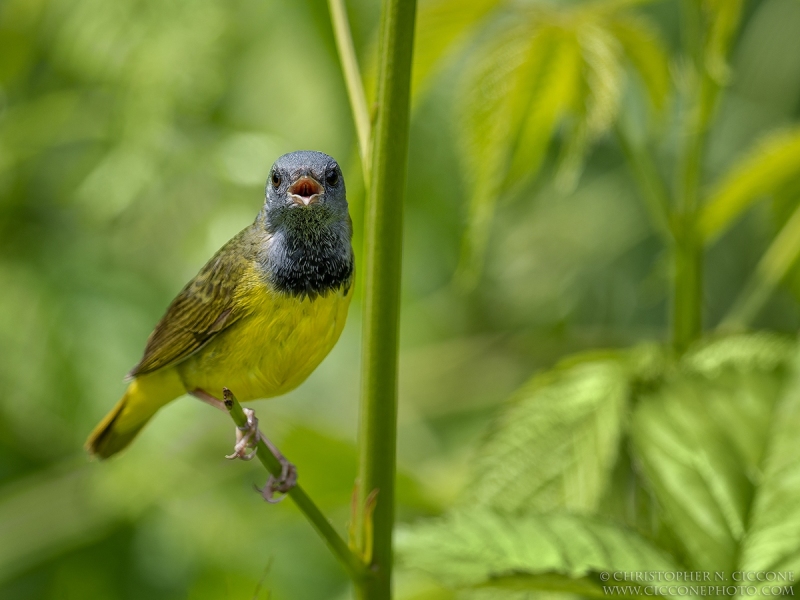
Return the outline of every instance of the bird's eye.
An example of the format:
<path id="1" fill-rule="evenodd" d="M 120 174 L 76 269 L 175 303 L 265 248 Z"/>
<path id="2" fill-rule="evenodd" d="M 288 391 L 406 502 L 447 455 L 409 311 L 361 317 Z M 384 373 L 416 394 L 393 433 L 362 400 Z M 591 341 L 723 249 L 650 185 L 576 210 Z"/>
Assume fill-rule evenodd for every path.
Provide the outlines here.
<path id="1" fill-rule="evenodd" d="M 271 180 L 273 187 L 277 189 L 280 185 L 282 180 L 281 176 L 276 170 L 272 172 L 271 179 Z"/>
<path id="2" fill-rule="evenodd" d="M 326 174 L 326 183 L 330 186 L 334 186 L 338 183 L 339 179 L 339 174 L 337 169 L 330 169 Z"/>

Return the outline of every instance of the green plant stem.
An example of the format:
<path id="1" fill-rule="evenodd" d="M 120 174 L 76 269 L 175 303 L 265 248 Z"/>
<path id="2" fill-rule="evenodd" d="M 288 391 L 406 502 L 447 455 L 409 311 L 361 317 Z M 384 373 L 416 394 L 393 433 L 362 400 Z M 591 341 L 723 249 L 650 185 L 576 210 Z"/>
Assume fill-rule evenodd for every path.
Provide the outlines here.
<path id="1" fill-rule="evenodd" d="M 295 485 L 287 494 L 325 541 L 333 553 L 341 562 L 355 583 L 371 577 L 364 564 L 356 554 L 352 552 L 342 537 L 337 533 L 328 520 L 305 492 L 299 485 Z M 281 475 L 282 467 L 280 462 L 272 453 L 265 443 L 263 439 L 259 439 L 257 445 L 257 457 L 268 472 L 277 477 Z M 247 418 L 240 404 L 232 394 L 226 394 L 224 404 L 237 427 L 245 427 L 247 423 Z"/>
<path id="2" fill-rule="evenodd" d="M 684 17 L 684 28 L 688 34 L 685 40 L 687 54 L 692 60 L 695 73 L 698 79 L 696 100 L 688 116 L 684 136 L 685 141 L 678 173 L 676 212 L 675 218 L 674 279 L 672 314 L 672 341 L 678 351 L 683 351 L 702 333 L 703 285 L 703 243 L 697 225 L 699 214 L 699 191 L 707 134 L 717 103 L 720 86 L 711 76 L 704 62 L 700 8 L 694 0 L 684 0 L 682 6 Z"/>
<path id="3" fill-rule="evenodd" d="M 683 171 L 676 220 L 676 231 L 673 309 L 673 343 L 680 352 L 684 350 L 702 333 L 703 281 L 703 244 L 696 225 L 698 217 L 698 192 L 700 165 L 704 148 L 703 135 L 699 132 L 694 134 L 694 140 L 690 143 L 684 158 L 685 164 Z"/>
<path id="4" fill-rule="evenodd" d="M 358 139 L 363 173 L 366 187 L 370 186 L 371 152 L 371 123 L 364 89 L 348 19 L 344 0 L 328 0 L 334 35 L 354 120 Z"/>
<path id="5" fill-rule="evenodd" d="M 673 344 L 681 352 L 702 333 L 703 281 L 703 244 L 696 226 L 698 215 L 698 191 L 700 166 L 704 145 L 701 133 L 695 133 L 684 158 L 685 165 L 683 171 L 675 224 L 674 269 L 674 289 L 672 313 Z"/>
<path id="6" fill-rule="evenodd" d="M 632 142 L 623 125 L 617 123 L 615 129 L 617 140 L 640 190 L 653 226 L 664 242 L 671 245 L 674 241 L 673 227 L 671 221 L 671 210 L 669 194 L 666 185 L 656 167 L 655 162 L 647 149 L 641 145 L 636 145 Z"/>
<path id="7" fill-rule="evenodd" d="M 772 294 L 777 286 L 800 256 L 800 207 L 798 207 L 773 241 L 758 264 L 752 276 L 726 316 L 719 325 L 719 329 L 728 330 L 742 329 L 747 326 L 758 314 Z"/>
<path id="8" fill-rule="evenodd" d="M 401 272 L 403 208 L 407 167 L 411 69 L 416 5 L 416 0 L 384 0 L 380 32 L 377 113 L 371 170 L 372 184 L 368 192 L 365 225 L 365 261 L 364 320 L 362 342 L 362 388 L 360 428 L 359 502 L 364 507 L 370 494 L 377 491 L 377 499 L 372 517 L 362 515 L 358 524 L 359 539 L 372 531 L 372 540 L 364 543 L 364 548 L 371 548 L 371 568 L 376 576 L 357 585 L 357 597 L 363 600 L 390 599 L 392 559 L 392 532 L 394 524 L 394 490 L 396 447 L 398 336 Z"/>

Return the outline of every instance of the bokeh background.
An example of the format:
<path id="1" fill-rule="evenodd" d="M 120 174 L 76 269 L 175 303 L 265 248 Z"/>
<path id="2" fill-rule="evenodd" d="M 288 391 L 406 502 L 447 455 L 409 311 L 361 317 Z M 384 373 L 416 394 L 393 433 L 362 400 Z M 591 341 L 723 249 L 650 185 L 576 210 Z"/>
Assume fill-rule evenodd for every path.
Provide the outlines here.
<path id="1" fill-rule="evenodd" d="M 148 334 L 175 293 L 229 237 L 251 222 L 260 207 L 268 168 L 279 154 L 298 149 L 317 149 L 336 156 L 344 168 L 360 257 L 364 192 L 355 136 L 325 2 L 279 0 L 3 0 L 0 11 L 0 597 L 10 599 L 347 598 L 346 575 L 290 502 L 268 507 L 251 488 L 265 478 L 260 464 L 227 462 L 234 431 L 228 418 L 189 398 L 166 407 L 125 454 L 105 463 L 89 462 L 82 447 L 88 432 L 124 391 L 123 375 L 137 362 Z M 615 135 L 601 134 L 585 148 L 583 165 L 566 184 L 557 176 L 564 135 L 547 149 L 540 172 L 499 198 L 476 279 L 458 283 L 473 179 L 461 150 L 465 121 L 457 107 L 462 72 L 478 57 L 462 49 L 436 64 L 417 65 L 428 75 L 414 95 L 405 232 L 402 309 L 398 503 L 402 523 L 440 513 L 471 485 L 470 465 L 487 426 L 512 392 L 533 374 L 580 350 L 668 340 L 670 260 L 668 250 L 650 221 Z M 360 288 L 335 351 L 302 387 L 286 396 L 256 405 L 264 429 L 298 468 L 303 485 L 344 533 L 355 474 L 360 347 Z M 730 80 L 709 136 L 706 179 L 713 182 L 764 133 L 796 123 L 800 110 L 800 4 L 794 0 L 748 0 L 729 50 Z M 746 212 L 707 252 L 704 314 L 712 328 L 726 315 L 786 217 L 785 206 L 761 201 Z M 749 325 L 792 334 L 800 324 L 800 278 L 791 271 Z M 680 21 L 677 2 L 663 0 L 629 8 L 654 24 L 672 61 L 671 77 L 680 89 Z M 372 80 L 379 4 L 366 0 L 348 1 L 353 34 L 368 83 Z M 665 171 L 675 161 L 670 114 L 648 128 Z M 411 572 L 400 572 L 397 585 L 400 598 L 451 597 Z M 634 115 L 642 103 L 631 82 L 620 90 L 618 114 Z M 559 11 L 580 2 L 529 2 Z M 436 30 L 423 11 L 420 26 Z"/>

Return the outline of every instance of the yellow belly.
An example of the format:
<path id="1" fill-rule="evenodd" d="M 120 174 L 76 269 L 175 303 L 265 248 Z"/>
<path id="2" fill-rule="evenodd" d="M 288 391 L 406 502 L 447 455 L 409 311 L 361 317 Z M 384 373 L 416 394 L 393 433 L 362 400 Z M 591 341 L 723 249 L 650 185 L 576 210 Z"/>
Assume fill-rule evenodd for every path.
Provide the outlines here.
<path id="1" fill-rule="evenodd" d="M 249 314 L 215 337 L 209 344 L 177 366 L 177 370 L 187 390 L 201 389 L 220 398 L 222 387 L 228 387 L 242 401 L 281 395 L 295 388 L 307 378 L 334 346 L 344 327 L 352 294 L 352 285 L 348 291 L 341 290 L 311 299 L 295 297 L 283 294 L 261 292 L 252 302 Z"/>

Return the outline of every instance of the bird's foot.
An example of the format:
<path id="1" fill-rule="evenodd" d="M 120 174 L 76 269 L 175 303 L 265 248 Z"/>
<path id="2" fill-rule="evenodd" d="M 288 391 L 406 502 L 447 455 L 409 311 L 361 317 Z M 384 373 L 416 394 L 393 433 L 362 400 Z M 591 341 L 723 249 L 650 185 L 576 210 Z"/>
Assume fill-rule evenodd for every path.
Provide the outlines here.
<path id="1" fill-rule="evenodd" d="M 277 448 L 267 439 L 262 434 L 261 438 L 265 443 L 273 455 L 281 463 L 281 473 L 278 478 L 271 474 L 263 488 L 256 487 L 256 489 L 268 503 L 279 503 L 285 496 L 297 483 L 298 475 L 296 467 L 283 456 Z M 281 495 L 275 496 L 276 493 Z"/>
<path id="2" fill-rule="evenodd" d="M 247 418 L 247 422 L 245 426 L 236 428 L 236 441 L 233 453 L 225 457 L 230 460 L 239 459 L 247 461 L 251 460 L 257 453 L 257 446 L 259 439 L 264 439 L 258 428 L 258 421 L 253 410 L 248 408 L 242 408 Z M 249 448 L 253 451 L 248 452 Z"/>
<path id="3" fill-rule="evenodd" d="M 271 474 L 263 488 L 255 487 L 266 501 L 272 503 L 278 503 L 297 483 L 298 476 L 296 467 L 286 459 L 278 449 L 258 428 L 258 421 L 253 410 L 248 408 L 241 408 L 246 418 L 246 424 L 236 428 L 236 442 L 233 453 L 225 457 L 229 459 L 251 460 L 256 454 L 258 446 L 261 441 L 281 466 L 281 471 L 278 477 Z M 224 405 L 228 411 L 239 410 L 238 403 L 229 388 L 223 388 Z"/>

